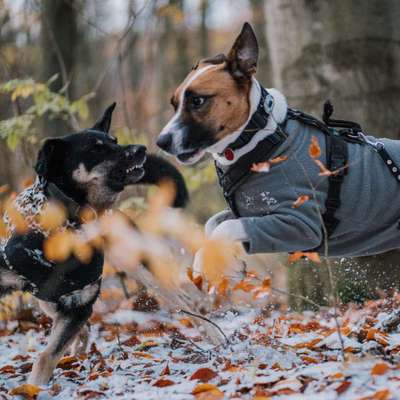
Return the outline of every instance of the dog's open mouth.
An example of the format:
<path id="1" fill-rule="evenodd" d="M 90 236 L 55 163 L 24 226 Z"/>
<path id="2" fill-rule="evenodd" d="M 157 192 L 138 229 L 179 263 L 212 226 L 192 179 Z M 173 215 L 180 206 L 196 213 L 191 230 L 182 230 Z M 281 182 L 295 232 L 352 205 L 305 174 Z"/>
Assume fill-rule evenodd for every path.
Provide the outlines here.
<path id="1" fill-rule="evenodd" d="M 200 150 L 197 150 L 181 153 L 176 156 L 176 157 L 180 163 L 185 164 L 191 164 L 195 163 L 201 159 L 204 155 L 205 154 L 204 150 L 198 149 Z"/>
<path id="2" fill-rule="evenodd" d="M 136 160 L 127 164 L 126 162 L 119 165 L 118 168 L 115 168 L 112 174 L 111 173 L 108 180 L 108 184 L 114 191 L 119 192 L 124 190 L 125 186 L 137 183 L 144 176 L 145 172 L 144 168 L 144 164 L 146 160 L 146 156 L 143 156 L 140 160 Z"/>

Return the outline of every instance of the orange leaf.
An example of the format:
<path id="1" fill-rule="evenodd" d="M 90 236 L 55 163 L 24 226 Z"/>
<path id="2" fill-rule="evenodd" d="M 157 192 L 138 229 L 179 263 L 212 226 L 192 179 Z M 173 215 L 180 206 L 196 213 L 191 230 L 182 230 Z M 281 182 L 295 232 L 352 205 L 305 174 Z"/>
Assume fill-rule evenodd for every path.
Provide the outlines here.
<path id="1" fill-rule="evenodd" d="M 229 285 L 229 281 L 228 278 L 224 277 L 218 285 L 217 288 L 217 294 L 223 297 L 225 297 L 227 294 L 228 289 Z"/>
<path id="2" fill-rule="evenodd" d="M 287 160 L 289 158 L 286 156 L 279 156 L 277 157 L 269 160 L 269 162 L 272 164 L 277 164 Z"/>
<path id="3" fill-rule="evenodd" d="M 292 208 L 297 208 L 301 206 L 303 204 L 311 198 L 307 195 L 300 195 L 292 205 Z"/>
<path id="4" fill-rule="evenodd" d="M 193 389 L 192 394 L 196 396 L 197 399 L 212 399 L 223 398 L 223 393 L 214 385 L 206 383 L 200 383 Z M 202 396 L 205 395 L 207 396 Z"/>
<path id="5" fill-rule="evenodd" d="M 311 158 L 315 159 L 320 157 L 321 155 L 321 151 L 317 137 L 313 135 L 311 138 L 311 143 L 309 147 L 309 154 Z"/>
<path id="6" fill-rule="evenodd" d="M 267 161 L 263 162 L 257 163 L 253 163 L 250 169 L 253 172 L 269 172 L 270 168 L 270 163 Z"/>
<path id="7" fill-rule="evenodd" d="M 386 400 L 390 398 L 391 394 L 389 390 L 387 389 L 383 389 L 378 391 L 377 391 L 372 395 L 363 397 L 358 400 Z"/>
<path id="8" fill-rule="evenodd" d="M 14 388 L 10 391 L 11 396 L 12 395 L 21 395 L 29 399 L 35 399 L 42 389 L 37 386 L 29 384 L 23 384 L 19 386 Z"/>
<path id="9" fill-rule="evenodd" d="M 176 383 L 171 380 L 160 378 L 162 379 L 157 380 L 153 385 L 153 386 L 158 387 L 165 387 L 170 386 L 175 384 Z"/>
<path id="10" fill-rule="evenodd" d="M 205 383 L 211 380 L 217 376 L 218 375 L 216 372 L 209 368 L 201 368 L 194 372 L 193 374 L 190 378 L 190 380 L 199 380 L 204 383 Z"/>
<path id="11" fill-rule="evenodd" d="M 374 365 L 374 366 L 371 370 L 371 375 L 384 375 L 390 368 L 388 364 L 386 363 L 378 363 Z"/>
<path id="12" fill-rule="evenodd" d="M 233 288 L 234 292 L 236 290 L 241 290 L 245 292 L 249 292 L 253 290 L 255 287 L 256 286 L 248 281 L 249 280 L 244 279 L 236 284 Z"/>

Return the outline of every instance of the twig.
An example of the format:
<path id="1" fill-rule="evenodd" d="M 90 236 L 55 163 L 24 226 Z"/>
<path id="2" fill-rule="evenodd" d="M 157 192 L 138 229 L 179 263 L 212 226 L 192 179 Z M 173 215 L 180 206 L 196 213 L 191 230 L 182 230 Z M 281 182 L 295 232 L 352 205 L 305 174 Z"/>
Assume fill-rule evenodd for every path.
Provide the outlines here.
<path id="1" fill-rule="evenodd" d="M 339 322 L 337 308 L 338 310 L 338 300 L 336 288 L 334 281 L 333 276 L 331 265 L 329 259 L 328 234 L 322 215 L 320 209 L 316 192 L 315 188 L 303 164 L 298 160 L 296 155 L 293 156 L 301 168 L 303 172 L 306 179 L 310 186 L 316 206 L 315 207 L 320 220 L 323 231 L 324 243 L 324 252 L 325 264 L 327 268 L 329 280 L 330 290 L 333 297 L 333 306 L 334 314 L 333 314 L 341 348 L 342 359 L 345 360 L 344 341 L 342 336 Z"/>
<path id="2" fill-rule="evenodd" d="M 192 313 L 192 312 L 181 309 L 177 311 L 203 320 L 209 323 L 215 327 L 225 339 L 227 344 L 230 344 L 230 342 L 228 338 L 220 327 L 215 323 L 209 319 L 199 314 Z"/>
<path id="3" fill-rule="evenodd" d="M 271 287 L 270 290 L 288 296 L 300 299 L 312 305 L 318 309 L 321 309 L 321 305 L 320 305 L 317 303 L 304 296 L 295 294 L 285 291 L 286 290 Z"/>

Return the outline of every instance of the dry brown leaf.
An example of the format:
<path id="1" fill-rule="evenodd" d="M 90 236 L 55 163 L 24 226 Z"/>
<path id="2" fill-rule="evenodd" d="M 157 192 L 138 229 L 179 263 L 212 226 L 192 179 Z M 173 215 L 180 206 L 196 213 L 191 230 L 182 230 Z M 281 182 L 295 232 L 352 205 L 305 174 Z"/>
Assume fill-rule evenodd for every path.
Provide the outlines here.
<path id="1" fill-rule="evenodd" d="M 19 386 L 14 388 L 10 391 L 11 396 L 12 395 L 21 395 L 28 399 L 35 399 L 42 389 L 39 387 L 34 385 L 28 384 L 23 384 Z"/>
<path id="2" fill-rule="evenodd" d="M 209 368 L 201 368 L 194 372 L 190 378 L 190 380 L 199 380 L 204 383 L 205 383 L 211 380 L 217 376 L 219 375 L 216 372 Z"/>
<path id="3" fill-rule="evenodd" d="M 344 381 L 337 387 L 336 387 L 335 391 L 339 394 L 341 394 L 345 392 L 351 385 L 351 381 Z"/>
<path id="4" fill-rule="evenodd" d="M 267 161 L 263 162 L 257 163 L 253 163 L 250 169 L 253 172 L 269 172 L 270 168 L 270 163 Z"/>
<path id="5" fill-rule="evenodd" d="M 374 365 L 374 366 L 371 370 L 371 375 L 383 375 L 390 370 L 390 366 L 386 363 L 381 362 L 380 364 L 378 361 L 378 363 Z"/>
<path id="6" fill-rule="evenodd" d="M 311 198 L 307 195 L 300 195 L 292 205 L 292 208 L 297 208 L 299 207 L 310 199 Z"/>
<path id="7" fill-rule="evenodd" d="M 320 157 L 321 155 L 321 151 L 317 137 L 313 135 L 311 138 L 311 143 L 309 147 L 309 154 L 311 158 L 315 159 Z"/>
<path id="8" fill-rule="evenodd" d="M 161 376 L 170 375 L 170 371 L 168 362 L 167 362 L 160 374 Z"/>
<path id="9" fill-rule="evenodd" d="M 45 256 L 48 260 L 56 262 L 62 262 L 66 260 L 71 254 L 73 250 L 74 246 L 74 235 L 68 229 L 63 231 L 58 231 L 51 235 L 45 240 L 43 248 Z"/>
<path id="10" fill-rule="evenodd" d="M 176 383 L 171 380 L 162 378 L 160 378 L 152 385 L 159 388 L 171 386 L 175 384 Z"/>

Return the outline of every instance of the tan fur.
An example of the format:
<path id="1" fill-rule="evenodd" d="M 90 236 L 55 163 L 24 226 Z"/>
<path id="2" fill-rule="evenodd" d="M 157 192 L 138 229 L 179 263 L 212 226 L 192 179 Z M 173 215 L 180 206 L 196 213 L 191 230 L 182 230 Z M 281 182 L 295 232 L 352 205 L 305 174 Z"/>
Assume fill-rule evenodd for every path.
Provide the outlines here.
<path id="1" fill-rule="evenodd" d="M 225 62 L 206 71 L 197 78 L 185 89 L 192 76 L 200 69 L 208 65 L 207 63 L 200 63 L 197 68 L 190 73 L 176 90 L 172 99 L 172 104 L 178 108 L 182 90 L 192 91 L 200 95 L 210 95 L 215 96 L 209 100 L 210 105 L 199 112 L 193 113 L 189 116 L 187 110 L 182 110 L 182 122 L 189 118 L 195 121 L 209 124 L 217 134 L 217 139 L 219 140 L 240 128 L 246 121 L 248 117 L 250 108 L 249 99 L 249 95 L 251 84 L 251 80 L 244 80 L 240 83 L 234 79 L 226 68 Z"/>

